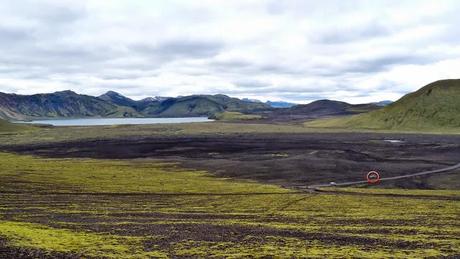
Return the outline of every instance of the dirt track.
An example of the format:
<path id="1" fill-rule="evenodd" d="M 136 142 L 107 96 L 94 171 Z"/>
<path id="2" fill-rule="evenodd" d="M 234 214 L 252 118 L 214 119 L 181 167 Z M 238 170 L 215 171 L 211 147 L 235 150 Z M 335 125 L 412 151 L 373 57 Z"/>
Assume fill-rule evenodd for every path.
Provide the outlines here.
<path id="1" fill-rule="evenodd" d="M 456 164 L 456 165 L 439 169 L 420 172 L 390 177 L 381 178 L 377 181 L 380 182 L 389 181 L 404 180 L 420 176 L 426 176 L 438 174 L 442 174 L 454 171 L 458 171 L 460 168 L 460 163 Z M 369 181 L 365 180 L 364 180 L 359 181 L 345 182 L 335 183 L 331 184 L 331 183 L 312 185 L 308 186 L 309 189 L 314 189 L 322 187 L 341 186 L 345 186 L 360 185 L 365 184 Z"/>
<path id="2" fill-rule="evenodd" d="M 34 145 L 12 146 L 2 147 L 3 150 L 39 155 L 49 157 L 81 157 L 127 159 L 136 158 L 151 158 L 179 162 L 186 167 L 207 170 L 219 176 L 251 179 L 291 186 L 317 184 L 331 181 L 342 182 L 363 180 L 364 174 L 370 170 L 378 170 L 384 178 L 442 168 L 457 164 L 460 157 L 460 136 L 392 134 L 339 133 L 311 134 L 247 134 L 188 136 L 94 140 Z M 414 180 L 398 183 L 406 187 L 431 188 L 422 176 Z M 386 140 L 401 140 L 401 143 L 391 143 Z"/>

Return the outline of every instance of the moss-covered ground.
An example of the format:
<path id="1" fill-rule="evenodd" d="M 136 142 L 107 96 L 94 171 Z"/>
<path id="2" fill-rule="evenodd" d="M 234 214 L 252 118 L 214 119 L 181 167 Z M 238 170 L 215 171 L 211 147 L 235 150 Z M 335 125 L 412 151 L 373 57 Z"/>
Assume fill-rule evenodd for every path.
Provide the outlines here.
<path id="1" fill-rule="evenodd" d="M 1 252 L 10 254 L 25 253 L 47 255 L 60 254 L 79 257 L 137 258 L 186 257 L 228 257 L 232 258 L 273 256 L 281 258 L 292 257 L 342 258 L 346 257 L 363 258 L 410 258 L 454 256 L 460 256 L 460 191 L 417 191 L 345 189 L 343 193 L 299 193 L 273 186 L 252 182 L 215 178 L 202 171 L 186 171 L 171 163 L 162 163 L 151 160 L 138 160 L 46 159 L 0 153 L 0 240 Z"/>
<path id="2" fill-rule="evenodd" d="M 318 130 L 314 128 L 310 129 L 304 127 L 301 125 L 255 124 L 249 123 L 209 122 L 204 123 L 163 124 L 141 125 L 127 125 L 97 126 L 85 127 L 87 126 L 73 127 L 30 126 L 30 130 L 18 130 L 0 131 L 0 145 L 43 143 L 90 139 L 124 138 L 135 137 L 173 136 L 217 134 L 234 134 L 257 133 L 298 133 L 317 132 Z"/>
<path id="3" fill-rule="evenodd" d="M 105 139 L 139 137 L 174 136 L 178 136 L 238 134 L 262 134 L 266 133 L 275 134 L 320 133 L 345 133 L 343 132 L 388 133 L 447 134 L 451 134 L 456 135 L 460 134 L 459 128 L 445 129 L 427 129 L 395 130 L 387 129 L 381 130 L 373 128 L 363 129 L 365 128 L 346 127 L 342 125 L 342 121 L 348 121 L 350 117 L 338 117 L 340 118 L 325 119 L 317 120 L 300 124 L 292 124 L 254 123 L 250 120 L 244 123 L 226 122 L 189 123 L 179 124 L 128 125 L 65 127 L 37 126 L 21 126 L 20 130 L 17 126 L 0 128 L 0 145 L 7 145 L 71 141 L 87 139 Z"/>
<path id="4" fill-rule="evenodd" d="M 263 117 L 260 115 L 249 114 L 245 114 L 238 112 L 224 112 L 220 113 L 217 113 L 210 118 L 223 121 L 232 121 L 251 120 L 255 120 L 260 119 Z"/>

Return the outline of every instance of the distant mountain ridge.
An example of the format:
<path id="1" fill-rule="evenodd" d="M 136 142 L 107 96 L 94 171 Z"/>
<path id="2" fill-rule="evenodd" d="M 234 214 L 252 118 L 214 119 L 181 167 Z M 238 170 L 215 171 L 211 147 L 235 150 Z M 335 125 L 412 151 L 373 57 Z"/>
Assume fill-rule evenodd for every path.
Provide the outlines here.
<path id="1" fill-rule="evenodd" d="M 272 111 L 268 116 L 270 119 L 275 120 L 283 121 L 288 120 L 309 120 L 322 117 L 331 116 L 339 116 L 355 114 L 367 112 L 379 109 L 380 107 L 375 104 L 351 104 L 344 102 L 324 99 L 315 101 L 308 104 L 301 104 L 293 106 L 289 108 L 280 108 Z"/>
<path id="2" fill-rule="evenodd" d="M 21 95 L 0 93 L 0 118 L 21 120 L 33 118 L 56 117 L 136 117 L 140 115 L 133 109 L 129 107 L 119 106 L 113 103 L 91 96 L 78 94 L 72 91 L 62 91 L 48 94 Z"/>
<path id="3" fill-rule="evenodd" d="M 53 93 L 45 94 L 23 95 L 0 93 L 0 118 L 14 120 L 26 120 L 40 118 L 73 117 L 77 118 L 84 117 L 180 117 L 203 116 L 210 116 L 216 113 L 225 111 L 249 113 L 262 110 L 270 109 L 269 105 L 257 102 L 245 101 L 223 95 L 195 95 L 172 98 L 165 98 L 161 97 L 149 98 L 137 101 L 131 99 L 113 91 L 110 91 L 98 97 L 78 94 L 72 91 L 62 91 Z"/>
<path id="4" fill-rule="evenodd" d="M 280 101 L 266 101 L 268 102 L 264 102 L 269 105 L 273 108 L 289 108 L 294 106 L 298 104 L 288 102 Z"/>
<path id="5" fill-rule="evenodd" d="M 124 106 L 131 107 L 136 105 L 137 103 L 137 101 L 135 101 L 116 92 L 112 91 L 109 91 L 104 94 L 99 96 L 98 98 L 103 100 L 120 106 Z"/>
<path id="6" fill-rule="evenodd" d="M 383 101 L 376 102 L 373 104 L 377 104 L 375 105 L 383 107 L 391 104 L 392 103 L 394 102 L 389 100 L 385 100 Z"/>
<path id="7" fill-rule="evenodd" d="M 69 90 L 46 94 L 22 95 L 0 93 L 0 118 L 11 120 L 30 120 L 42 118 L 72 118 L 95 117 L 192 117 L 199 116 L 214 117 L 225 112 L 257 115 L 252 117 L 266 118 L 270 120 L 294 120 L 309 119 L 327 116 L 335 116 L 362 113 L 380 108 L 378 104 L 364 104 L 354 105 L 343 102 L 327 100 L 320 100 L 304 105 L 296 105 L 284 102 L 279 102 L 279 107 L 288 106 L 284 108 L 273 108 L 274 103 L 248 99 L 239 99 L 220 94 L 212 95 L 195 95 L 175 97 L 151 97 L 140 100 L 134 100 L 111 90 L 97 97 L 79 94 Z"/>

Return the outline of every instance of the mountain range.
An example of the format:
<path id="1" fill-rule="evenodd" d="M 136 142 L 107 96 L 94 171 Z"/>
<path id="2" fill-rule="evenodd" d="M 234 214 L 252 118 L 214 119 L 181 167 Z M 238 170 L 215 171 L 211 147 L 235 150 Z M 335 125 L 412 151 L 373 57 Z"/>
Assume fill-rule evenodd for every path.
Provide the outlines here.
<path id="1" fill-rule="evenodd" d="M 378 104 L 370 104 L 354 105 L 342 102 L 327 100 L 322 100 L 303 105 L 296 105 L 286 102 L 262 102 L 258 100 L 233 98 L 225 95 L 196 95 L 176 97 L 152 97 L 139 100 L 134 100 L 113 91 L 109 91 L 97 97 L 79 94 L 69 90 L 46 94 L 23 95 L 0 93 L 0 118 L 11 120 L 29 120 L 43 118 L 60 118 L 103 117 L 181 117 L 204 116 L 217 118 L 222 117 L 217 115 L 227 112 L 231 114 L 253 114 L 259 117 L 285 120 L 315 118 L 323 116 L 343 115 L 361 113 L 380 108 Z"/>
<path id="2" fill-rule="evenodd" d="M 354 105 L 342 102 L 328 100 L 320 100 L 304 105 L 296 105 L 289 108 L 273 108 L 266 103 L 250 100 L 242 100 L 222 95 L 193 95 L 174 98 L 160 97 L 148 98 L 136 101 L 112 91 L 98 97 L 83 95 L 70 91 L 64 91 L 47 94 L 21 95 L 0 93 L 0 118 L 11 120 L 23 120 L 39 118 L 60 117 L 163 117 L 214 116 L 218 114 L 227 113 L 231 115 L 221 117 L 252 118 L 263 118 L 274 121 L 305 120 L 317 119 L 324 117 L 337 117 L 330 119 L 324 119 L 308 122 L 306 126 L 317 127 L 356 128 L 369 129 L 399 129 L 428 130 L 444 128 L 460 128 L 460 79 L 450 79 L 437 81 L 427 85 L 417 91 L 406 95 L 394 103 L 387 102 Z M 15 126 L 0 119 L 0 129 L 7 129 Z"/>
<path id="3" fill-rule="evenodd" d="M 117 105 L 92 96 L 77 94 L 71 91 L 63 91 L 47 94 L 21 95 L 0 93 L 0 118 L 19 120 L 23 120 L 35 118 L 58 117 L 93 117 L 97 116 L 106 117 L 133 117 L 138 116 L 137 111 L 130 107 L 122 106 Z"/>
<path id="4" fill-rule="evenodd" d="M 0 93 L 0 118 L 12 120 L 27 120 L 39 118 L 75 117 L 177 117 L 208 116 L 226 111 L 233 112 L 250 113 L 265 110 L 269 110 L 272 108 L 267 104 L 259 102 L 247 101 L 229 97 L 225 95 L 195 95 L 172 98 L 161 97 L 149 98 L 137 101 L 133 100 L 113 91 L 110 91 L 98 97 L 83 95 L 70 91 L 63 91 L 47 94 L 21 95 Z"/>
<path id="5" fill-rule="evenodd" d="M 276 109 L 271 112 L 265 116 L 272 120 L 280 121 L 309 120 L 329 116 L 340 116 L 349 115 L 368 112 L 371 111 L 376 110 L 381 108 L 381 106 L 372 103 L 368 104 L 350 104 L 345 102 L 330 100 L 324 99 L 326 100 L 319 100 L 312 102 L 308 104 L 296 105 L 289 108 L 282 108 Z"/>
<path id="6" fill-rule="evenodd" d="M 298 104 L 289 102 L 281 101 L 269 101 L 271 100 L 265 102 L 265 104 L 266 104 L 273 108 L 289 108 L 294 106 Z M 256 102 L 262 102 L 261 100 L 255 99 L 244 98 L 241 100 Z"/>

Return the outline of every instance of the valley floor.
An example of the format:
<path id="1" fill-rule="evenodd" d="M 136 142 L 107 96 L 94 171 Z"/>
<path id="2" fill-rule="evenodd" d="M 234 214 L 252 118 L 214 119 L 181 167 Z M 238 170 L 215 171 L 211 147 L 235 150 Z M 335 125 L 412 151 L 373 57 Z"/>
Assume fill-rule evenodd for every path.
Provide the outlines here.
<path id="1" fill-rule="evenodd" d="M 301 193 L 271 185 L 212 177 L 208 172 L 185 170 L 176 164 L 155 162 L 144 160 L 47 159 L 0 153 L 0 176 L 2 180 L 0 203 L 0 254 L 2 258 L 35 257 L 108 257 L 119 258 L 142 257 L 187 257 L 200 256 L 241 258 L 246 256 L 317 257 L 404 258 L 436 257 L 447 256 L 455 257 L 460 255 L 460 226 L 458 220 L 460 213 L 460 191 L 404 191 L 404 196 L 397 190 L 380 190 L 378 195 L 372 195 L 377 191 L 362 189 L 357 190 L 371 195 L 357 195 L 355 189 L 344 189 L 351 193 Z"/>
<path id="2" fill-rule="evenodd" d="M 458 163 L 460 155 L 460 136 L 387 133 L 316 132 L 298 125 L 212 123 L 205 124 L 99 127 L 43 128 L 0 133 L 0 258 L 154 258 L 227 257 L 232 258 L 273 256 L 278 257 L 340 258 L 347 257 L 372 258 L 456 258 L 460 256 L 460 179 L 458 171 L 435 176 L 414 178 L 409 181 L 395 182 L 374 188 L 329 188 L 313 193 L 297 187 L 333 181 L 361 180 L 368 170 L 378 169 L 385 177 L 441 168 Z"/>
<path id="3" fill-rule="evenodd" d="M 113 137 L 28 144 L 6 145 L 0 148 L 7 151 L 51 157 L 70 158 L 135 159 L 139 158 L 175 162 L 186 168 L 204 170 L 221 177 L 230 177 L 236 179 L 246 179 L 288 187 L 300 187 L 315 184 L 322 184 L 332 182 L 363 181 L 366 173 L 372 170 L 378 170 L 383 178 L 448 167 L 460 163 L 460 136 L 427 135 L 413 134 L 363 133 L 229 133 L 226 134 L 189 134 Z M 432 176 L 416 177 L 401 181 L 385 182 L 384 187 L 435 189 L 460 189 L 460 175 L 458 171 Z"/>

